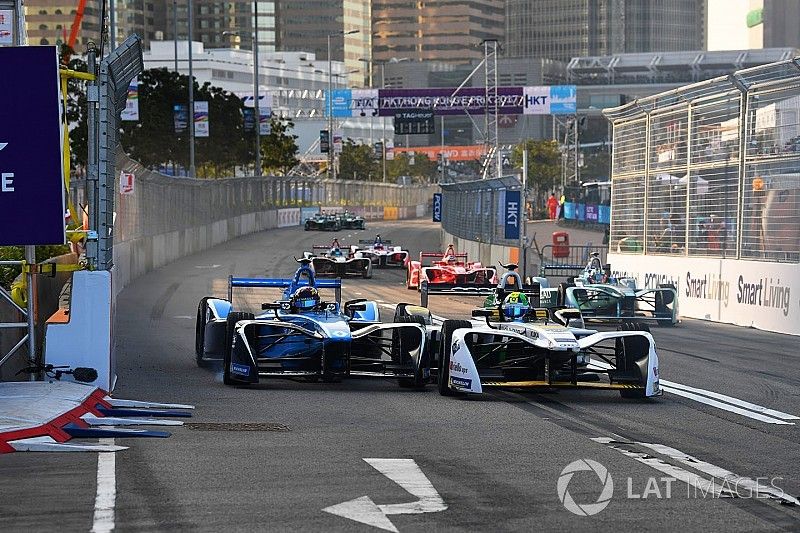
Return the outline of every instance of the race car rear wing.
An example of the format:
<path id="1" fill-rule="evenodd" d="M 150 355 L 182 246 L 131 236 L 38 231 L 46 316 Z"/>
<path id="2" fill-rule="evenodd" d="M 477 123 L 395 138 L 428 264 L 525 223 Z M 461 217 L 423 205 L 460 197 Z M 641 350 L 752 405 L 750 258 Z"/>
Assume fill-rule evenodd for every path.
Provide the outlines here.
<path id="1" fill-rule="evenodd" d="M 391 240 L 383 240 L 378 243 L 376 243 L 374 239 L 359 239 L 358 244 L 362 245 L 366 244 L 367 245 L 378 244 L 389 245 L 393 244 Z"/>
<path id="2" fill-rule="evenodd" d="M 465 286 L 453 284 L 440 284 L 442 283 L 430 284 L 423 279 L 420 289 L 420 305 L 427 308 L 430 295 L 472 296 L 485 297 L 497 294 L 498 300 L 502 301 L 508 293 L 516 291 L 525 293 L 531 301 L 532 307 L 540 307 L 540 297 L 541 291 L 540 286 L 537 282 L 529 285 L 524 285 L 520 288 L 514 288 L 506 289 L 498 287 L 494 284 L 474 285 Z"/>
<path id="3" fill-rule="evenodd" d="M 289 287 L 293 284 L 299 287 L 309 285 L 308 280 L 304 279 L 296 281 L 290 278 L 243 278 L 230 276 L 228 284 L 228 300 L 232 301 L 234 287 L 251 288 L 275 288 L 284 289 Z M 333 289 L 335 292 L 336 301 L 341 302 L 341 278 L 333 279 L 316 279 L 314 285 L 318 289 Z"/>
<path id="4" fill-rule="evenodd" d="M 419 256 L 421 265 L 423 262 L 424 258 L 439 259 L 443 259 L 446 254 L 439 252 L 420 252 Z M 454 253 L 449 255 L 454 257 L 458 260 L 462 260 L 465 264 L 467 261 L 467 255 L 466 251 L 461 253 Z"/>

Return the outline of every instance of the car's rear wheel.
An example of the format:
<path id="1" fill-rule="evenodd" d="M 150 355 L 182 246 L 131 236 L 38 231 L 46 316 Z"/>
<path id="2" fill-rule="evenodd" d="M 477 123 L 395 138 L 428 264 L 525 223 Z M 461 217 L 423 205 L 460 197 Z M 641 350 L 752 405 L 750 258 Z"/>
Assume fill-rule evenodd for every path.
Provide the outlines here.
<path id="1" fill-rule="evenodd" d="M 429 357 L 423 356 L 420 365 L 416 370 L 414 378 L 399 378 L 398 383 L 401 388 L 407 388 L 424 389 L 427 380 L 424 377 L 424 366 Z M 395 317 L 394 322 L 397 323 L 416 323 L 425 326 L 425 322 L 424 318 L 420 316 L 402 315 Z M 403 333 L 398 331 L 395 340 L 395 344 L 399 339 L 402 343 Z"/>
<path id="2" fill-rule="evenodd" d="M 473 327 L 469 321 L 461 320 L 445 320 L 442 325 L 441 334 L 442 341 L 441 341 L 439 362 L 438 375 L 438 389 L 440 394 L 444 396 L 449 396 L 455 393 L 450 389 L 448 376 L 450 363 L 452 338 L 453 334 L 457 329 L 468 328 Z"/>
<path id="3" fill-rule="evenodd" d="M 223 380 L 224 384 L 229 385 L 240 383 L 233 378 L 230 371 L 232 351 L 232 347 L 236 324 L 240 321 L 247 320 L 253 320 L 255 316 L 251 313 L 241 312 L 230 312 L 227 317 L 226 322 L 226 331 L 223 355 Z"/>

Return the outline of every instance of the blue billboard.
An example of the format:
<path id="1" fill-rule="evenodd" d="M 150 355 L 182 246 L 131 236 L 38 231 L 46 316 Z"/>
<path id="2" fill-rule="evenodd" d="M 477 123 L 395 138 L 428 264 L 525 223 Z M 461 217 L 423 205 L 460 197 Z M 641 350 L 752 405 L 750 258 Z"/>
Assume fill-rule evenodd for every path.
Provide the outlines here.
<path id="1" fill-rule="evenodd" d="M 442 222 L 442 193 L 434 193 L 433 198 L 433 207 L 432 222 Z"/>
<path id="2" fill-rule="evenodd" d="M 520 191 L 515 191 L 505 190 L 505 197 L 504 222 L 504 238 L 508 240 L 518 240 L 520 236 L 521 195 Z"/>
<path id="3" fill-rule="evenodd" d="M 8 80 L 0 85 L 0 229 L 0 245 L 36 245 L 61 244 L 65 243 L 64 195 L 61 108 L 57 49 L 53 46 L 32 46 L 28 47 L 0 47 L 0 68 L 8 77 L 15 73 L 24 73 L 24 79 Z"/>

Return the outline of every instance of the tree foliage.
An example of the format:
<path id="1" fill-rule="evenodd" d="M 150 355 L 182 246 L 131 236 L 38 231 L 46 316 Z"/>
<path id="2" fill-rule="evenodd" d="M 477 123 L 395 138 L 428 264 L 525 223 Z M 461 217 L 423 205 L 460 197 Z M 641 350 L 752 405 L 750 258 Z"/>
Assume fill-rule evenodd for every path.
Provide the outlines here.
<path id="1" fill-rule="evenodd" d="M 439 168 L 437 162 L 431 160 L 424 154 L 415 154 L 413 158 L 406 152 L 396 153 L 393 160 L 387 162 L 387 174 L 392 182 L 395 182 L 398 177 L 405 176 L 409 176 L 413 178 L 418 182 L 428 182 L 435 181 Z"/>
<path id="2" fill-rule="evenodd" d="M 299 149 L 296 143 L 297 136 L 290 133 L 295 124 L 290 120 L 284 121 L 272 118 L 271 123 L 271 131 L 269 135 L 260 137 L 261 143 L 262 171 L 271 174 L 275 174 L 284 175 L 300 162 L 297 157 Z"/>
<path id="3" fill-rule="evenodd" d="M 348 138 L 343 144 L 342 151 L 339 157 L 339 176 L 343 179 L 370 180 L 377 181 L 382 179 L 382 170 L 380 166 L 380 161 L 374 158 L 374 152 L 373 148 L 367 145 L 357 144 Z"/>
<path id="4" fill-rule="evenodd" d="M 533 193 L 529 196 L 534 204 L 538 206 L 544 205 L 545 198 L 559 186 L 561 175 L 561 155 L 557 141 L 549 140 L 533 140 L 529 139 L 518 144 L 513 148 L 511 156 L 511 164 L 518 169 L 522 167 L 523 150 L 527 150 L 528 156 L 528 187 Z"/>

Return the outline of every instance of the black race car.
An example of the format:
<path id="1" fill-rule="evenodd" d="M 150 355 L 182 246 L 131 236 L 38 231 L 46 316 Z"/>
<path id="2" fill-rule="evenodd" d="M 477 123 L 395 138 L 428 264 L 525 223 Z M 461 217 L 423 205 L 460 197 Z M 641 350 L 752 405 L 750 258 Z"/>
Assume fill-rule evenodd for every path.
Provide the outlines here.
<path id="1" fill-rule="evenodd" d="M 310 218 L 305 221 L 304 226 L 305 231 L 313 230 L 324 231 L 338 231 L 343 228 L 339 219 L 336 215 L 330 214 L 319 213 Z"/>
<path id="2" fill-rule="evenodd" d="M 365 219 L 361 216 L 355 214 L 351 212 L 346 211 L 338 215 L 338 218 L 342 228 L 345 229 L 350 229 L 365 230 Z"/>

